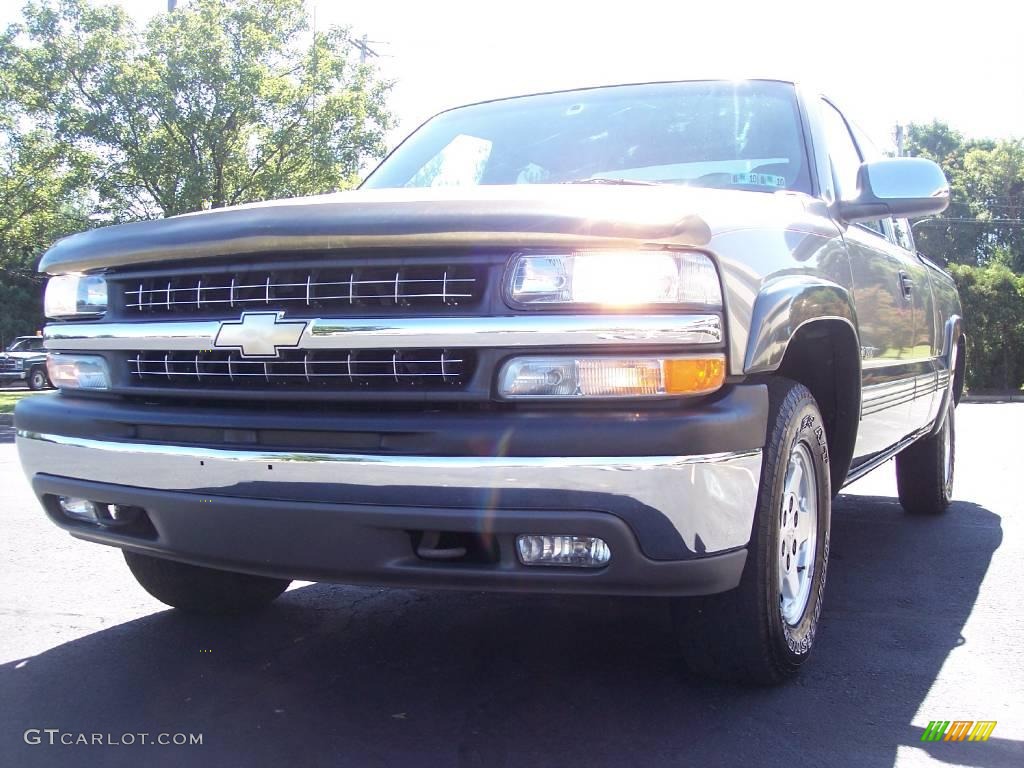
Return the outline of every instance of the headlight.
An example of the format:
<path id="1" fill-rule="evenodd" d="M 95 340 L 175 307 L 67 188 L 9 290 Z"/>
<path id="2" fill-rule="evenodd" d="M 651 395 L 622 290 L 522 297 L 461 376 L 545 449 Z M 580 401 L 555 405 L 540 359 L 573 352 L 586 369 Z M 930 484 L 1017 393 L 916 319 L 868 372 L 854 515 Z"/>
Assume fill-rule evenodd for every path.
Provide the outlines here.
<path id="1" fill-rule="evenodd" d="M 582 304 L 627 307 L 653 305 L 697 305 L 718 310 L 722 305 L 722 294 L 719 279 L 713 263 L 706 255 L 694 252 L 585 250 L 568 253 L 520 254 L 509 271 L 508 295 L 513 303 L 523 305 L 567 305 Z"/>
<path id="2" fill-rule="evenodd" d="M 711 355 L 668 357 L 573 357 L 554 356 L 513 358 L 505 364 L 499 377 L 499 394 L 507 399 L 530 398 L 612 398 L 707 394 L 721 388 L 725 377 L 725 358 L 721 353 Z"/>
<path id="3" fill-rule="evenodd" d="M 85 275 L 69 274 L 52 277 L 46 285 L 44 307 L 46 316 L 55 319 L 64 319 L 80 317 L 97 317 L 103 315 L 107 308 L 107 287 L 105 278 L 95 275 Z"/>
<path id="4" fill-rule="evenodd" d="M 105 359 L 99 356 L 91 355 L 49 354 L 47 360 L 47 368 L 50 381 L 54 386 L 63 389 L 98 390 L 110 390 L 110 381 L 109 370 Z"/>

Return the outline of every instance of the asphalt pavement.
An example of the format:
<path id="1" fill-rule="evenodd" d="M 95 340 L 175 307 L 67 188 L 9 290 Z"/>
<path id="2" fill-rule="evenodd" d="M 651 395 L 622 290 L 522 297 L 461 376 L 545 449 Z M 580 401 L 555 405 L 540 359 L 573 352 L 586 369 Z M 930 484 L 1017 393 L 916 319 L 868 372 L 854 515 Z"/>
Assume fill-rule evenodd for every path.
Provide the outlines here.
<path id="1" fill-rule="evenodd" d="M 665 604 L 659 600 L 414 591 L 299 584 L 258 617 L 203 619 L 168 610 L 135 585 L 118 551 L 72 539 L 44 519 L 17 464 L 11 429 L 0 427 L 0 765 L 391 766 L 874 766 L 944 764 L 1024 767 L 1024 450 L 1024 404 L 963 404 L 958 411 L 956 502 L 946 515 L 931 519 L 909 518 L 898 506 L 892 462 L 847 489 L 834 504 L 831 558 L 822 624 L 813 658 L 797 681 L 776 689 L 750 689 L 701 683 L 681 672 Z M 995 720 L 989 742 L 920 742 L 930 720 Z M 202 734 L 202 745 L 126 744 L 125 734 Z M 61 734 L 102 734 L 110 744 L 60 744 Z M 45 728 L 61 731 L 51 746 Z"/>

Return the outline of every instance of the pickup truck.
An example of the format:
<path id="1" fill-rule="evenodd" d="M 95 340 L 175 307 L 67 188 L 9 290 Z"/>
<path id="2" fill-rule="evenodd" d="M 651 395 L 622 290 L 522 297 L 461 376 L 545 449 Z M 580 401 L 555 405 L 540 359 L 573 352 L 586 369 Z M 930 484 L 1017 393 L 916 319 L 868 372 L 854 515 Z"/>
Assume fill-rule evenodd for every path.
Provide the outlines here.
<path id="1" fill-rule="evenodd" d="M 940 513 L 950 504 L 954 458 L 954 409 L 962 391 L 965 343 L 957 294 L 950 276 L 916 252 L 907 219 L 942 212 L 950 196 L 942 170 L 924 159 L 880 157 L 833 102 L 793 82 L 721 80 L 654 83 L 549 93 L 469 105 L 441 113 L 416 130 L 352 192 L 261 203 L 97 229 L 63 239 L 43 256 L 50 377 L 60 392 L 19 402 L 15 421 L 21 462 L 48 517 L 75 537 L 121 548 L 132 574 L 155 598 L 185 611 L 227 612 L 257 609 L 281 594 L 292 579 L 429 588 L 664 597 L 673 610 L 683 660 L 698 675 L 772 684 L 792 676 L 808 658 L 819 625 L 829 554 L 831 499 L 843 486 L 895 456 L 901 503 L 910 513 Z"/>
<path id="2" fill-rule="evenodd" d="M 33 391 L 40 390 L 49 387 L 46 364 L 46 351 L 43 338 L 39 336 L 20 336 L 10 343 L 4 352 L 0 352 L 0 384 L 23 382 Z"/>

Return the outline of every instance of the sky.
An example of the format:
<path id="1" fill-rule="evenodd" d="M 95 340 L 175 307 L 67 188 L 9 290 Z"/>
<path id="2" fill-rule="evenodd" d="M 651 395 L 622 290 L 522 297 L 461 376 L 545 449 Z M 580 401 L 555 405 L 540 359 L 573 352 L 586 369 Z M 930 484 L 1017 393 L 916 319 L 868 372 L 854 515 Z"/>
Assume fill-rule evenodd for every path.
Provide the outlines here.
<path id="1" fill-rule="evenodd" d="M 428 2 L 306 0 L 320 27 L 343 24 L 372 40 L 381 74 L 396 81 L 390 105 L 401 123 L 392 136 L 393 143 L 443 108 L 497 97 L 589 85 L 709 77 L 773 76 L 806 81 L 827 94 L 883 148 L 891 147 L 894 124 L 942 119 L 970 137 L 1024 137 L 1024 4 L 1011 0 L 955 0 L 946 3 L 905 0 L 842 2 L 711 0 L 700 2 L 521 0 L 514 2 L 439 0 Z M 141 22 L 166 9 L 166 0 L 116 0 Z M 0 24 L 17 18 L 18 0 L 0 0 Z"/>

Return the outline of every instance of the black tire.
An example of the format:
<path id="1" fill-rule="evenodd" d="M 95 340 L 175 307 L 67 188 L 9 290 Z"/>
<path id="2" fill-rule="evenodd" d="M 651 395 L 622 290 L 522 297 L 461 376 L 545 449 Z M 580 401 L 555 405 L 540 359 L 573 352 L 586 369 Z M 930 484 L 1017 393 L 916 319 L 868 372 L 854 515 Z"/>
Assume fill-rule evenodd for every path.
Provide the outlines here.
<path id="1" fill-rule="evenodd" d="M 776 379 L 769 383 L 770 407 L 767 440 L 763 455 L 760 486 L 746 565 L 739 586 L 729 592 L 693 599 L 679 599 L 674 603 L 675 627 L 688 669 L 699 676 L 747 684 L 768 685 L 781 683 L 795 674 L 807 659 L 816 635 L 826 577 L 829 541 L 831 500 L 827 445 L 821 413 L 811 393 L 802 385 L 789 380 Z M 789 610 L 794 613 L 792 624 L 783 618 L 780 568 L 790 566 L 789 556 L 781 557 L 784 514 L 792 514 L 792 508 L 783 510 L 784 487 L 792 458 L 798 452 L 814 486 L 816 514 L 816 544 L 805 549 L 813 564 L 803 609 L 798 601 Z"/>
<path id="2" fill-rule="evenodd" d="M 134 577 L 148 593 L 165 604 L 189 613 L 212 614 L 226 614 L 250 612 L 266 606 L 287 589 L 291 581 L 206 568 L 124 551 L 125 560 Z"/>
<path id="3" fill-rule="evenodd" d="M 899 500 L 905 511 L 911 514 L 928 515 L 939 515 L 948 508 L 952 499 L 955 464 L 955 408 L 951 398 L 944 417 L 943 425 L 937 433 L 912 444 L 896 455 L 896 473 Z"/>
<path id="4" fill-rule="evenodd" d="M 47 388 L 50 383 L 45 369 L 39 366 L 30 369 L 27 380 L 27 383 L 30 390 L 37 391 Z"/>

